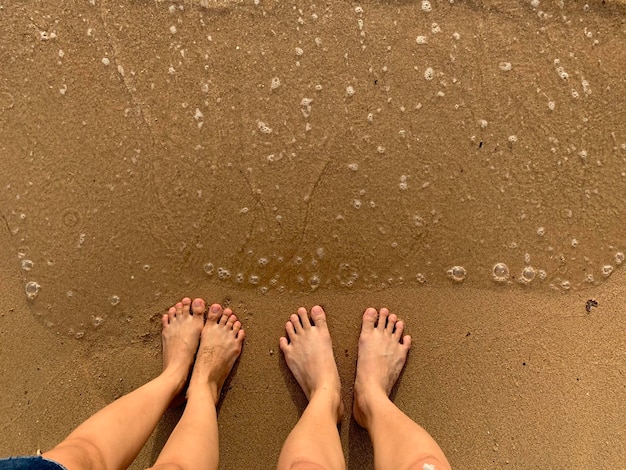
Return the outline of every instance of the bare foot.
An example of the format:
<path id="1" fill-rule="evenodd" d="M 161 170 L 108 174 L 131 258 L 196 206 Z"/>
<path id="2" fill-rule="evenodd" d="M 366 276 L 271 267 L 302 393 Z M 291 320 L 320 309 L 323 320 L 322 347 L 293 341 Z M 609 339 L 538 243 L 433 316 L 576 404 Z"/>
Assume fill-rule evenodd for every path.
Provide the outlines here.
<path id="1" fill-rule="evenodd" d="M 218 304 L 213 304 L 209 310 L 206 322 L 201 334 L 200 346 L 197 353 L 188 393 L 193 393 L 194 389 L 203 388 L 208 385 L 213 400 L 217 405 L 223 384 L 230 373 L 235 362 L 241 353 L 244 334 L 242 326 L 230 309 L 224 309 Z"/>
<path id="2" fill-rule="evenodd" d="M 327 325 L 325 311 L 319 306 L 314 306 L 311 310 L 311 320 L 309 320 L 306 309 L 302 307 L 298 309 L 298 314 L 290 315 L 290 321 L 286 323 L 287 338 L 281 336 L 279 343 L 287 364 L 309 401 L 315 394 L 330 392 L 330 397 L 336 405 L 337 422 L 341 419 L 343 412 L 343 405 L 340 392 L 340 381 L 333 353 L 331 337 Z"/>
<path id="3" fill-rule="evenodd" d="M 403 337 L 402 333 L 404 328 L 403 322 L 398 320 L 395 314 L 390 315 L 388 309 L 382 308 L 379 313 L 373 308 L 368 308 L 364 313 L 358 348 L 357 370 L 354 391 L 354 399 L 353 412 L 355 420 L 362 426 L 367 428 L 370 407 L 376 400 L 387 399 L 406 361 L 407 354 L 411 344 L 411 337 L 407 335 Z"/>
<path id="4" fill-rule="evenodd" d="M 163 370 L 165 374 L 172 374 L 180 383 L 175 393 L 180 393 L 185 384 L 198 347 L 200 336 L 204 323 L 205 302 L 198 298 L 192 302 L 190 298 L 186 297 L 169 309 L 168 313 L 162 316 L 162 326 Z"/>

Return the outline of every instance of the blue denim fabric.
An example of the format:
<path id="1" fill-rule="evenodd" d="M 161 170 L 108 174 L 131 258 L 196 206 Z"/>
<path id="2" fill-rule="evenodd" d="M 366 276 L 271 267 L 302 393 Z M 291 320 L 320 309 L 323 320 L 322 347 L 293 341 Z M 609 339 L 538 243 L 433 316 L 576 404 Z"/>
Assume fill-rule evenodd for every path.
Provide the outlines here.
<path id="1" fill-rule="evenodd" d="M 0 470 L 66 470 L 64 466 L 54 461 L 46 459 L 40 456 L 22 456 L 18 457 L 0 458 Z"/>

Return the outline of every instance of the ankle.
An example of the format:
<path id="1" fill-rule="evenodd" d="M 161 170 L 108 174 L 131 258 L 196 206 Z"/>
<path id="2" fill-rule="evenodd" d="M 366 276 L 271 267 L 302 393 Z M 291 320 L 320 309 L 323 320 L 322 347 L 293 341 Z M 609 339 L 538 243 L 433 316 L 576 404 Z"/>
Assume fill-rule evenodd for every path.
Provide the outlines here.
<path id="1" fill-rule="evenodd" d="M 371 387 L 359 389 L 355 387 L 355 400 L 361 416 L 365 421 L 369 423 L 375 411 L 383 405 L 391 401 L 385 391 L 378 387 Z"/>
<path id="2" fill-rule="evenodd" d="M 188 400 L 191 396 L 200 396 L 204 400 L 209 400 L 217 405 L 218 400 L 219 402 L 220 392 L 219 388 L 216 384 L 209 382 L 193 380 L 193 378 L 190 382 L 187 392 L 187 396 Z"/>
<path id="3" fill-rule="evenodd" d="M 314 406 L 321 406 L 330 410 L 336 418 L 337 423 L 343 418 L 343 404 L 340 390 L 333 387 L 320 387 L 320 388 L 312 392 L 309 398 L 309 404 L 314 404 Z"/>

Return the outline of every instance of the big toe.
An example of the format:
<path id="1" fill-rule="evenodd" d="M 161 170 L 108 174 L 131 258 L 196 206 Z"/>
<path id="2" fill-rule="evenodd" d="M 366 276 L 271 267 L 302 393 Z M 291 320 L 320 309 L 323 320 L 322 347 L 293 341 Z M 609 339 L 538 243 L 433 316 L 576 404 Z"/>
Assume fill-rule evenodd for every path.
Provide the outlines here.
<path id="1" fill-rule="evenodd" d="M 368 332 L 373 330 L 377 319 L 378 315 L 377 311 L 372 307 L 366 309 L 363 315 L 362 328 L 362 332 Z"/>
<path id="2" fill-rule="evenodd" d="M 311 310 L 311 317 L 316 327 L 326 327 L 327 325 L 326 314 L 322 307 L 316 304 Z"/>
<path id="3" fill-rule="evenodd" d="M 192 311 L 194 316 L 203 316 L 205 312 L 206 306 L 204 300 L 200 298 L 197 298 L 193 300 L 192 307 Z"/>
<path id="4" fill-rule="evenodd" d="M 216 322 L 221 318 L 222 314 L 222 309 L 221 305 L 217 304 L 212 304 L 209 310 L 207 318 L 208 321 Z"/>

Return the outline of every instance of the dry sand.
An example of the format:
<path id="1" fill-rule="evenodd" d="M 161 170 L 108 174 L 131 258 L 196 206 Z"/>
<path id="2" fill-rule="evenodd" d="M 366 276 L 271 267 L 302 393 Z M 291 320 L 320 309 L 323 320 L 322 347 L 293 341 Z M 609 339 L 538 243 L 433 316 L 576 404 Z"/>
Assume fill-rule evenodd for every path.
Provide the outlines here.
<path id="1" fill-rule="evenodd" d="M 623 66 L 626 38 L 624 2 L 380 2 L 348 3 L 218 2 L 0 1 L 0 217 L 0 364 L 2 375 L 0 402 L 2 455 L 30 454 L 50 448 L 92 413 L 153 377 L 160 369 L 159 314 L 185 295 L 230 305 L 248 330 L 244 350 L 227 387 L 220 410 L 221 468 L 272 469 L 281 446 L 306 402 L 277 349 L 285 318 L 300 305 L 326 307 L 347 405 L 351 400 L 360 317 L 366 306 L 386 306 L 405 320 L 416 344 L 393 397 L 396 403 L 435 437 L 455 468 L 622 468 L 626 460 L 625 275 L 623 269 L 626 175 Z M 346 415 L 340 431 L 350 469 L 373 468 L 368 435 Z M 147 467 L 154 461 L 181 411 L 175 409 L 164 418 L 132 468 Z M 491 271 L 497 261 L 508 265 L 508 277 L 495 283 Z M 587 312 L 590 298 L 599 304 Z"/>

